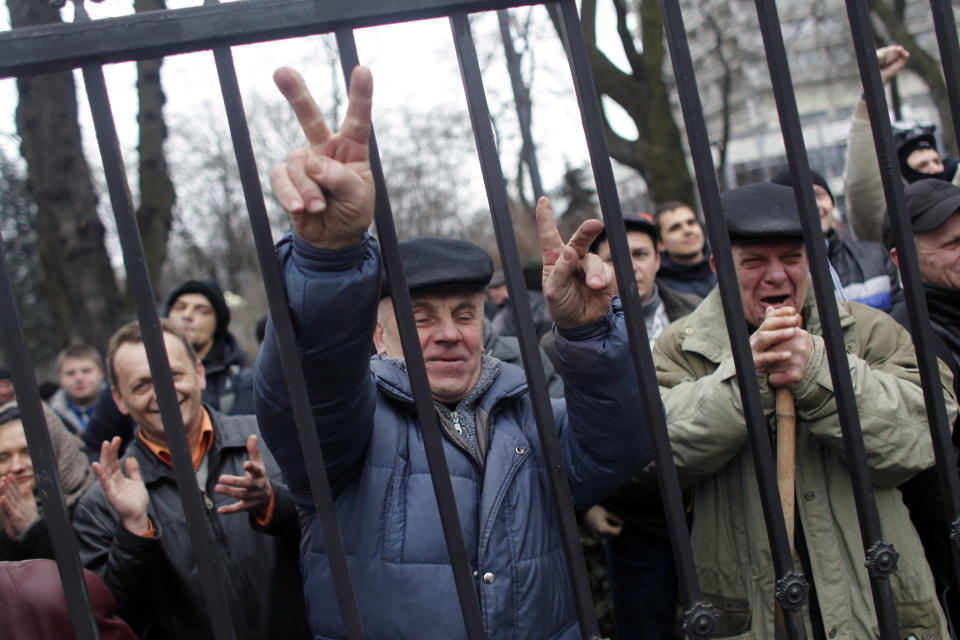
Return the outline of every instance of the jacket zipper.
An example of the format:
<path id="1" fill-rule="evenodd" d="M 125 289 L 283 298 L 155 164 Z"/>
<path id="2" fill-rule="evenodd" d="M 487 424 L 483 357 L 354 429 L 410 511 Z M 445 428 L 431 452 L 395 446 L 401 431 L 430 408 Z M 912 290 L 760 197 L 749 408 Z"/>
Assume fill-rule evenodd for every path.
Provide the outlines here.
<path id="1" fill-rule="evenodd" d="M 451 413 L 453 422 L 453 426 L 458 434 L 462 435 L 462 428 L 461 428 L 457 411 L 452 411 Z"/>

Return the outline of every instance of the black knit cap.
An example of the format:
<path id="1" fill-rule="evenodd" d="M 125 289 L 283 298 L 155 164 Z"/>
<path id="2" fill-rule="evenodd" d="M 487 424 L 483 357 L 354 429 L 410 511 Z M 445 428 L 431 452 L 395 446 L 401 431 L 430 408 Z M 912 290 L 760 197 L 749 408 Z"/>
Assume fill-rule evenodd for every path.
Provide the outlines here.
<path id="1" fill-rule="evenodd" d="M 658 240 L 658 230 L 653 218 L 650 214 L 640 212 L 623 214 L 624 226 L 627 231 L 639 231 L 648 234 L 652 239 L 655 248 Z M 592 253 L 597 253 L 601 243 L 607 239 L 606 229 L 604 228 L 594 241 L 590 244 L 589 251 Z"/>
<path id="2" fill-rule="evenodd" d="M 731 243 L 741 243 L 788 240 L 802 241 L 802 231 L 793 188 L 771 183 L 757 183 L 750 185 L 731 189 L 721 194 L 721 202 Z"/>
<path id="3" fill-rule="evenodd" d="M 930 231 L 938 228 L 960 209 L 960 188 L 947 181 L 934 178 L 926 178 L 907 185 L 905 189 L 907 210 L 910 217 L 911 228 L 914 233 Z M 889 211 L 885 211 L 882 225 L 882 237 L 884 245 L 889 249 L 893 246 L 893 234 Z"/>
<path id="4" fill-rule="evenodd" d="M 494 268 L 492 259 L 486 251 L 474 243 L 456 239 L 432 237 L 424 237 L 399 243 L 400 258 L 410 293 L 435 288 L 461 288 L 481 290 L 490 282 Z M 381 274 L 381 298 L 390 295 L 389 287 L 386 276 Z"/>
<path id="5" fill-rule="evenodd" d="M 0 369 L 0 380 L 10 380 L 11 376 L 8 368 L 3 365 Z"/>
<path id="6" fill-rule="evenodd" d="M 175 301 L 182 295 L 189 293 L 199 293 L 208 299 L 216 314 L 217 321 L 214 339 L 218 339 L 226 335 L 230 320 L 230 312 L 219 284 L 211 280 L 188 280 L 177 287 L 169 294 L 165 306 L 164 316 L 169 317 L 171 309 Z"/>
<path id="7" fill-rule="evenodd" d="M 784 166 L 775 174 L 771 181 L 776 184 L 793 187 L 793 178 L 788 166 Z M 825 190 L 835 205 L 835 198 L 825 178 L 818 172 L 810 168 L 810 173 L 813 184 L 820 186 Z"/>

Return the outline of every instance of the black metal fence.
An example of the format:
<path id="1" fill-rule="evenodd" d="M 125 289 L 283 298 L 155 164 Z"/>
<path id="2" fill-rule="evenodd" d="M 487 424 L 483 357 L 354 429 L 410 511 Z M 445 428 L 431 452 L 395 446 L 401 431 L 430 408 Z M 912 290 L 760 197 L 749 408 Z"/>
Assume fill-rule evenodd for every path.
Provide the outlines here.
<path id="1" fill-rule="evenodd" d="M 0 78 L 82 68 L 128 275 L 194 546 L 207 607 L 217 639 L 235 637 L 174 391 L 103 75 L 103 64 L 159 57 L 188 51 L 212 51 L 217 69 L 265 286 L 305 458 L 317 463 L 309 465 L 310 484 L 327 548 L 346 633 L 351 638 L 365 637 L 317 439 L 239 92 L 230 46 L 289 37 L 335 32 L 345 77 L 359 61 L 352 29 L 429 17 L 449 18 L 541 438 L 559 510 L 568 568 L 574 585 L 583 638 L 599 635 L 467 13 L 542 3 L 503 0 L 275 0 L 204 6 L 90 22 L 80 3 L 75 22 L 14 30 L 0 35 Z M 720 194 L 678 0 L 659 0 L 710 241 L 718 265 L 718 277 L 777 579 L 777 598 L 784 615 L 788 638 L 807 636 L 800 610 L 806 600 L 805 578 L 794 568 L 719 195 Z M 608 231 L 635 367 L 645 400 L 661 492 L 678 572 L 685 631 L 692 638 L 706 638 L 716 634 L 715 613 L 702 601 L 674 463 L 624 232 L 622 215 L 574 0 L 545 2 L 560 28 L 581 110 L 601 208 Z M 866 3 L 863 0 L 847 0 L 848 15 L 872 123 L 887 202 L 892 215 L 948 520 L 955 549 L 960 529 L 958 473 L 951 459 L 951 439 Z M 896 569 L 896 553 L 883 542 L 812 187 L 795 189 L 844 437 L 881 637 L 892 640 L 899 636 L 888 576 Z M 0 338 L 11 370 L 77 638 L 98 638 L 44 421 L 30 357 L 25 348 L 5 254 L 0 282 Z M 467 636 L 483 638 L 480 612 L 408 296 L 393 296 Z M 794 185 L 812 185 L 776 8 L 772 0 L 755 0 Z M 375 137 L 370 147 L 377 190 L 376 225 L 392 291 L 407 292 Z M 943 59 L 958 61 L 957 32 L 949 2 L 930 0 Z M 960 83 L 956 64 L 944 65 L 956 131 L 960 132 Z"/>

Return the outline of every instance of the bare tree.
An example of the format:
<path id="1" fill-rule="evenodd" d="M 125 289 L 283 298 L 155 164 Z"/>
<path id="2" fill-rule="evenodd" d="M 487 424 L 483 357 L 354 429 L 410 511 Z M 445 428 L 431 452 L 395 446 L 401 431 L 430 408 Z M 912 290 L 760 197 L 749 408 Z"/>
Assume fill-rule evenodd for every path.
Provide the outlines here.
<path id="1" fill-rule="evenodd" d="M 620 70 L 603 52 L 597 44 L 597 0 L 583 0 L 581 7 L 581 23 L 596 86 L 599 93 L 622 107 L 636 125 L 638 137 L 633 141 L 616 133 L 605 116 L 604 127 L 611 156 L 620 162 L 637 170 L 647 183 L 654 201 L 677 200 L 694 203 L 694 188 L 686 161 L 684 145 L 670 102 L 669 87 L 664 75 L 664 49 L 663 23 L 656 0 L 639 0 L 633 8 L 639 23 L 639 33 L 635 35 L 628 26 L 628 7 L 625 0 L 612 0 L 616 11 L 619 42 L 629 64 L 629 71 Z M 636 39 L 643 45 L 638 48 Z"/>
<path id="2" fill-rule="evenodd" d="M 44 274 L 44 281 L 57 329 L 57 341 L 62 344 L 74 339 L 83 340 L 104 349 L 116 319 L 125 308 L 104 245 L 104 228 L 97 214 L 97 199 L 82 146 L 73 76 L 69 71 L 21 78 L 17 80 L 19 99 L 16 115 L 17 128 L 21 141 L 21 154 L 28 165 L 28 191 L 37 208 L 36 223 L 38 251 Z M 8 0 L 8 8 L 13 28 L 60 22 L 60 14 L 46 3 L 27 0 Z"/>

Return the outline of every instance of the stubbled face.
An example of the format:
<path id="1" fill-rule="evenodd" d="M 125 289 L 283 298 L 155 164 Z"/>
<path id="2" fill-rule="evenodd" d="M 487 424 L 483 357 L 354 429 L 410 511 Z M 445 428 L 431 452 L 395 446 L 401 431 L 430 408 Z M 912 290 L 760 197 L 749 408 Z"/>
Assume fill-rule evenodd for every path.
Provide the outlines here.
<path id="1" fill-rule="evenodd" d="M 212 343 L 217 324 L 216 312 L 208 299 L 200 293 L 185 293 L 178 297 L 172 305 L 168 316 L 185 334 L 198 354 L 205 355 Z"/>
<path id="2" fill-rule="evenodd" d="M 420 345 L 423 352 L 429 384 L 434 399 L 445 404 L 454 404 L 464 397 L 475 385 L 479 377 L 482 348 L 483 314 L 482 293 L 466 290 L 435 290 L 412 295 L 416 325 Z M 390 298 L 384 298 L 381 302 L 375 341 L 378 353 L 387 357 L 402 358 L 403 352 Z"/>
<path id="3" fill-rule="evenodd" d="M 639 295 L 642 302 L 646 302 L 652 295 L 654 289 L 656 274 L 660 265 L 660 258 L 651 236 L 641 231 L 627 231 L 627 240 Z M 608 241 L 603 241 L 598 247 L 597 252 L 599 257 L 608 264 L 612 264 L 612 255 Z"/>
<path id="4" fill-rule="evenodd" d="M 807 293 L 808 285 L 808 264 L 803 243 L 796 241 L 787 241 L 752 244 L 733 244 L 732 251 L 745 316 L 750 326 L 757 327 L 762 323 L 768 307 L 778 308 L 789 306 L 801 311 Z"/>
<path id="5" fill-rule="evenodd" d="M 833 217 L 834 203 L 827 190 L 820 185 L 814 184 L 813 189 L 820 219 L 821 230 L 823 234 L 828 233 L 833 227 Z"/>
<path id="6" fill-rule="evenodd" d="M 25 494 L 32 490 L 35 480 L 32 461 L 29 451 L 25 434 L 22 423 L 19 419 L 14 419 L 0 426 L 0 477 L 11 474 Z"/>
<path id="7" fill-rule="evenodd" d="M 693 211 L 687 207 L 679 207 L 672 210 L 661 212 L 658 217 L 660 241 L 660 249 L 675 259 L 701 260 L 704 247 L 704 239 L 703 230 Z"/>
<path id="8" fill-rule="evenodd" d="M 914 236 L 918 254 L 919 267 L 923 281 L 935 285 L 960 291 L 960 211 L 953 214 L 943 225 L 932 231 L 917 233 Z"/>
<path id="9" fill-rule="evenodd" d="M 103 379 L 103 373 L 98 363 L 88 358 L 75 358 L 69 357 L 64 359 L 60 368 L 60 384 L 69 398 L 76 404 L 80 406 L 86 406 L 93 403 L 97 398 Z"/>
<path id="10" fill-rule="evenodd" d="M 159 444 L 167 444 L 145 348 L 142 343 L 125 343 L 115 351 L 113 363 L 118 385 L 112 390 L 114 399 L 121 413 L 128 415 L 140 426 L 149 441 Z M 201 394 L 206 385 L 202 363 L 194 365 L 183 343 L 174 335 L 164 332 L 164 340 L 175 389 L 180 407 L 182 420 L 189 434 L 199 429 L 202 421 L 201 404 Z"/>
<path id="11" fill-rule="evenodd" d="M 944 166 L 940 155 L 936 150 L 928 148 L 918 149 L 909 154 L 907 158 L 907 163 L 909 167 L 919 172 L 927 174 L 938 174 L 944 172 Z"/>

